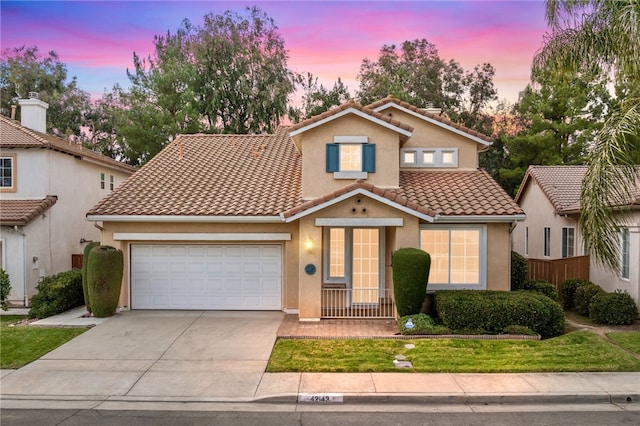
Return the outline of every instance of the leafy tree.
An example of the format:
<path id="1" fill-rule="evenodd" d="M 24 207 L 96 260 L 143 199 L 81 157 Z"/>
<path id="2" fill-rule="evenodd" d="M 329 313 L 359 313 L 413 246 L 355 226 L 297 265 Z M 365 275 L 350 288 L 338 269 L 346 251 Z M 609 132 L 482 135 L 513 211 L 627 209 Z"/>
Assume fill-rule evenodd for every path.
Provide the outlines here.
<path id="1" fill-rule="evenodd" d="M 593 253 L 598 261 L 614 270 L 619 270 L 619 218 L 629 212 L 614 205 L 628 203 L 632 198 L 635 184 L 640 178 L 640 169 L 634 165 L 640 150 L 640 96 L 637 89 L 640 70 L 640 0 L 621 1 L 609 0 L 547 0 L 546 19 L 553 30 L 534 59 L 534 69 L 552 68 L 571 71 L 586 70 L 604 75 L 613 74 L 618 85 L 632 88 L 625 98 L 620 100 L 609 112 L 603 127 L 597 134 L 588 161 L 589 166 L 584 178 L 581 196 L 581 213 L 580 224 L 586 249 Z"/>
<path id="2" fill-rule="evenodd" d="M 306 77 L 301 76 L 297 76 L 296 82 L 303 91 L 302 102 L 302 108 L 290 108 L 288 115 L 293 122 L 298 122 L 302 119 L 303 120 L 322 113 L 349 100 L 351 97 L 347 88 L 339 77 L 330 91 L 321 84 L 318 87 L 318 78 L 307 72 Z"/>
<path id="3" fill-rule="evenodd" d="M 376 61 L 365 58 L 361 64 L 358 76 L 360 83 L 358 98 L 362 104 L 368 104 L 390 94 L 409 103 L 421 107 L 432 105 L 440 108 L 455 121 L 460 122 L 473 129 L 491 134 L 491 121 L 481 110 L 490 102 L 497 99 L 497 92 L 493 84 L 495 69 L 488 63 L 476 66 L 473 71 L 467 72 L 454 60 L 445 61 L 439 56 L 436 46 L 425 39 L 417 39 L 412 41 L 405 41 L 399 49 L 394 45 L 383 45 Z"/>
<path id="4" fill-rule="evenodd" d="M 22 46 L 20 47 L 3 49 L 0 59 L 0 112 L 6 116 L 10 116 L 11 104 L 16 104 L 18 98 L 27 98 L 29 92 L 37 92 L 41 100 L 50 104 L 47 113 L 47 131 L 62 137 L 80 136 L 80 128 L 83 124 L 83 113 L 89 109 L 90 101 L 89 94 L 77 87 L 77 80 L 74 75 L 69 82 L 66 65 L 61 62 L 56 52 L 52 51 L 43 57 L 35 46 L 30 47 Z"/>
<path id="5" fill-rule="evenodd" d="M 82 133 L 82 142 L 85 147 L 115 159 L 124 160 L 124 140 L 117 134 L 127 109 L 122 98 L 126 95 L 120 86 L 116 85 L 111 91 L 105 91 L 101 99 L 95 101 L 90 109 L 85 115 L 85 124 L 86 128 Z"/>

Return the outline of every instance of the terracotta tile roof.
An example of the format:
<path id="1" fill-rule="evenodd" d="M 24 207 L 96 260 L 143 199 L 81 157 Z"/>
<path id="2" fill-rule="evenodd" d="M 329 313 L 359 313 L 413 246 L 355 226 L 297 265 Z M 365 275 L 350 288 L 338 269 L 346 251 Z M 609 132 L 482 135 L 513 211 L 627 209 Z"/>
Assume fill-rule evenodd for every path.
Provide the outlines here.
<path id="1" fill-rule="evenodd" d="M 400 171 L 400 189 L 383 189 L 364 182 L 353 183 L 333 192 L 304 203 L 284 212 L 284 217 L 288 218 L 311 208 L 325 203 L 357 189 L 364 189 L 406 207 L 429 216 L 499 216 L 522 215 L 523 211 L 513 200 L 491 177 L 488 173 L 482 170 L 457 172 L 447 171 Z"/>
<path id="2" fill-rule="evenodd" d="M 335 191 L 313 200 L 308 201 L 284 212 L 283 217 L 288 218 L 316 206 L 321 205 L 334 199 L 358 189 L 363 189 L 401 205 L 432 217 L 436 216 L 437 212 L 429 208 L 429 205 L 420 205 L 399 194 L 398 189 L 387 189 L 379 188 L 365 182 L 358 181 Z"/>
<path id="3" fill-rule="evenodd" d="M 0 115 L 0 148 L 4 149 L 11 148 L 37 148 L 48 149 L 68 154 L 83 159 L 90 159 L 99 163 L 130 173 L 134 173 L 136 169 L 130 166 L 118 161 L 85 148 L 78 144 L 74 144 L 54 136 L 34 131 L 21 125 L 18 121 L 10 119 Z"/>
<path id="4" fill-rule="evenodd" d="M 394 103 L 406 109 L 432 119 L 469 134 L 487 142 L 492 143 L 494 139 L 477 131 L 468 128 L 458 123 L 452 121 L 445 116 L 429 112 L 423 109 L 418 108 L 391 95 L 384 98 L 364 107 L 373 110 L 389 103 Z"/>
<path id="5" fill-rule="evenodd" d="M 281 127 L 272 135 L 217 135 L 209 134 L 181 135 L 92 209 L 87 215 L 143 215 L 234 216 L 274 216 L 301 203 L 301 158 L 290 138 L 286 127 Z"/>
<path id="6" fill-rule="evenodd" d="M 308 126 L 312 124 L 323 120 L 350 108 L 356 109 L 377 119 L 381 120 L 401 129 L 409 132 L 413 132 L 413 127 L 372 110 L 372 109 L 364 107 L 352 100 L 346 102 L 321 114 L 312 117 L 299 123 L 290 127 L 288 131 L 292 132 Z"/>
<path id="7" fill-rule="evenodd" d="M 400 190 L 398 194 L 419 205 L 426 206 L 435 211 L 441 216 L 510 215 L 520 215 L 525 213 L 485 170 L 478 170 L 474 171 L 400 171 Z"/>
<path id="8" fill-rule="evenodd" d="M 551 203 L 557 213 L 578 213 L 580 209 L 580 204 L 582 181 L 589 166 L 562 166 L 529 166 L 519 190 L 515 198 L 518 203 L 530 179 L 535 180 Z M 640 207 L 640 184 L 638 184 L 633 199 L 626 203 L 610 203 L 613 205 L 627 205 L 632 208 L 636 208 Z"/>
<path id="9" fill-rule="evenodd" d="M 26 225 L 53 206 L 57 201 L 57 196 L 50 195 L 43 199 L 35 199 L 13 200 L 0 199 L 0 224 L 12 226 L 16 225 L 21 226 Z"/>

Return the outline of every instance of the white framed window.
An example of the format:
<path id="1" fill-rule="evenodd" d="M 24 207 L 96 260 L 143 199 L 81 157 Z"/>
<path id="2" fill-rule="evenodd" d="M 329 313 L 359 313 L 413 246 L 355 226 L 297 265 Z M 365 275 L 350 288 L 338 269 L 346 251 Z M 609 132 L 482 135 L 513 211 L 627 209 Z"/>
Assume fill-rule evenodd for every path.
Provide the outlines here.
<path id="1" fill-rule="evenodd" d="M 420 248 L 431 255 L 431 266 L 428 286 L 428 290 L 449 289 L 486 289 L 486 227 L 482 226 L 430 226 L 420 228 Z"/>
<path id="2" fill-rule="evenodd" d="M 525 255 L 529 256 L 529 227 L 525 227 Z"/>
<path id="3" fill-rule="evenodd" d="M 0 189 L 3 192 L 16 192 L 16 159 L 15 155 L 4 155 L 0 157 Z"/>
<path id="4" fill-rule="evenodd" d="M 574 257 L 575 237 L 575 228 L 571 227 L 562 227 L 562 258 L 570 257 Z"/>
<path id="5" fill-rule="evenodd" d="M 345 228 L 330 228 L 329 232 L 328 240 L 329 242 L 328 264 L 327 279 L 344 279 L 345 277 L 346 240 L 346 232 Z"/>
<path id="6" fill-rule="evenodd" d="M 114 189 L 114 175 L 110 175 L 110 190 L 113 191 Z"/>
<path id="7" fill-rule="evenodd" d="M 623 228 L 621 235 L 621 277 L 624 279 L 630 279 L 630 232 L 628 228 Z"/>
<path id="8" fill-rule="evenodd" d="M 550 245 L 551 231 L 550 227 L 545 227 L 544 230 L 544 237 L 543 235 L 544 241 L 544 251 L 543 255 L 547 257 L 550 257 Z"/>
<path id="9" fill-rule="evenodd" d="M 369 143 L 367 136 L 336 136 L 333 143 L 326 144 L 326 171 L 334 173 L 334 179 L 366 179 L 369 172 L 375 172 L 375 164 L 376 160 L 375 153 L 376 145 Z"/>
<path id="10" fill-rule="evenodd" d="M 445 167 L 449 168 L 458 166 L 458 148 L 403 148 L 401 151 L 401 167 Z"/>
<path id="11" fill-rule="evenodd" d="M 362 144 L 339 144 L 340 162 L 340 166 L 339 168 L 340 172 L 362 172 Z"/>
<path id="12" fill-rule="evenodd" d="M 100 189 L 105 189 L 105 173 L 100 173 Z"/>

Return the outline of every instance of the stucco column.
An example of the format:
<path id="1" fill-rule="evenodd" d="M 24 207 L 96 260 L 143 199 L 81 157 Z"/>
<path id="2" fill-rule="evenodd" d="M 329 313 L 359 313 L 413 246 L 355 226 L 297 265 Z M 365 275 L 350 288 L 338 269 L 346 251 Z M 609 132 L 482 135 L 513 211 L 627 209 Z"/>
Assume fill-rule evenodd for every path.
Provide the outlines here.
<path id="1" fill-rule="evenodd" d="M 322 261 L 322 227 L 316 227 L 312 217 L 305 217 L 300 219 L 299 227 L 300 231 L 299 238 L 299 254 L 300 258 L 299 277 L 299 320 L 319 320 L 321 316 Z M 310 265 L 316 268 L 314 273 L 310 273 L 306 270 L 313 269 Z"/>

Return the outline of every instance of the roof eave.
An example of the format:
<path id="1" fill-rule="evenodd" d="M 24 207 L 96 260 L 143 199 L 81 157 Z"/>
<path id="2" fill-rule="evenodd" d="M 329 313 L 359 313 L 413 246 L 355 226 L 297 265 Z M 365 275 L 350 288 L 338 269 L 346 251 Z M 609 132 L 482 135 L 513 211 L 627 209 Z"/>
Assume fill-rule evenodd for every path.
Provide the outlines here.
<path id="1" fill-rule="evenodd" d="M 523 221 L 527 218 L 525 214 L 513 214 L 511 215 L 440 215 L 435 222 L 440 223 L 496 223 L 505 222 L 510 223 L 516 221 Z"/>
<path id="2" fill-rule="evenodd" d="M 279 216 L 227 216 L 183 215 L 110 215 L 88 214 L 85 220 L 96 222 L 146 222 L 165 223 L 170 222 L 193 223 L 282 223 L 283 219 Z"/>

